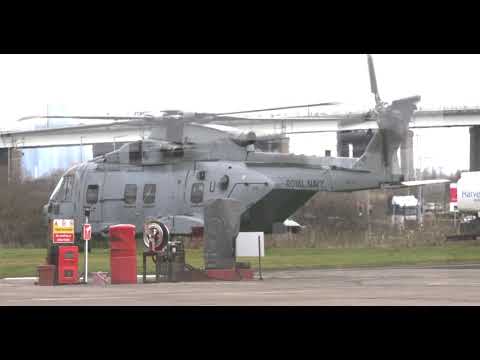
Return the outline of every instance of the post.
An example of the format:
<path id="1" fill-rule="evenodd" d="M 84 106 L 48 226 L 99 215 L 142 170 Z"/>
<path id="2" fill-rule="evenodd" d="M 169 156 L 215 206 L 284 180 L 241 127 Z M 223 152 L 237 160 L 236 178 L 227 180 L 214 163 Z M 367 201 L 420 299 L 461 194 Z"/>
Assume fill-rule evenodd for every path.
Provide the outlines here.
<path id="1" fill-rule="evenodd" d="M 262 280 L 263 280 L 262 276 L 261 267 L 261 240 L 259 235 L 258 237 L 258 248 L 259 264 L 259 279 Z"/>
<path id="2" fill-rule="evenodd" d="M 11 182 L 11 168 L 10 170 L 11 164 L 11 158 L 10 160 L 11 154 L 11 150 L 9 146 L 7 149 L 7 184 L 10 184 Z"/>
<path id="3" fill-rule="evenodd" d="M 396 225 L 395 213 L 395 210 L 396 208 L 394 204 L 392 204 L 392 213 L 393 225 L 394 229 Z"/>
<path id="4" fill-rule="evenodd" d="M 160 257 L 157 252 L 156 254 L 152 256 L 152 259 L 156 259 L 155 265 L 155 269 L 156 273 L 155 276 L 155 280 L 158 284 L 160 277 L 160 265 L 161 265 L 160 261 Z"/>
<path id="5" fill-rule="evenodd" d="M 367 214 L 367 234 L 368 242 L 370 242 L 371 238 L 371 231 L 370 212 L 370 190 L 367 190 L 367 206 L 366 210 Z"/>
<path id="6" fill-rule="evenodd" d="M 146 281 L 146 255 L 144 251 L 143 256 L 143 283 L 147 282 Z"/>
<path id="7" fill-rule="evenodd" d="M 457 229 L 456 213 L 455 208 L 454 210 L 454 225 L 455 233 L 457 234 L 459 233 Z"/>
<path id="8" fill-rule="evenodd" d="M 90 241 L 86 241 L 84 238 L 85 245 L 84 248 L 84 254 L 85 252 L 84 259 L 85 257 L 84 270 L 84 283 L 87 284 L 88 282 L 88 242 Z M 89 207 L 85 207 L 84 209 L 85 219 L 85 224 L 88 224 L 90 212 L 90 208 Z M 82 229 L 82 238 L 83 236 L 83 227 Z"/>

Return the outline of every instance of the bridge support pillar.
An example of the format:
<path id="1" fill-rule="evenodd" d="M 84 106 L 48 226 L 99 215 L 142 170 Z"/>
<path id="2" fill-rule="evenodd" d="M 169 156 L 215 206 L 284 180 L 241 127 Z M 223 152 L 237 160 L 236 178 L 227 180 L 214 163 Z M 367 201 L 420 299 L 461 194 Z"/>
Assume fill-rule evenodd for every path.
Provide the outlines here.
<path id="1" fill-rule="evenodd" d="M 473 126 L 469 128 L 470 136 L 470 171 L 480 171 L 480 126 Z"/>
<path id="2" fill-rule="evenodd" d="M 280 142 L 280 147 L 279 152 L 284 153 L 289 153 L 289 138 L 282 138 Z"/>
<path id="3" fill-rule="evenodd" d="M 355 130 L 357 131 L 342 131 L 337 133 L 337 156 L 342 157 L 349 157 L 349 146 L 351 143 L 353 152 L 352 156 L 355 158 L 361 157 L 365 151 L 368 144 L 373 135 L 373 132 L 369 130 L 370 131 Z"/>
<path id="4" fill-rule="evenodd" d="M 20 149 L 14 148 L 7 148 L 5 149 L 1 149 L 0 156 L 0 166 L 4 171 L 6 173 L 1 175 L 7 177 L 7 182 L 10 183 L 20 182 L 23 176 L 22 165 L 22 159 L 23 153 Z"/>
<path id="5" fill-rule="evenodd" d="M 400 148 L 400 152 L 401 172 L 405 180 L 412 180 L 414 177 L 414 167 L 413 144 L 413 131 L 409 130 L 405 139 L 401 144 Z"/>
<path id="6" fill-rule="evenodd" d="M 350 153 L 350 149 L 349 148 L 350 142 L 348 138 L 350 131 L 341 131 L 337 133 L 337 156 L 340 157 L 349 157 Z"/>

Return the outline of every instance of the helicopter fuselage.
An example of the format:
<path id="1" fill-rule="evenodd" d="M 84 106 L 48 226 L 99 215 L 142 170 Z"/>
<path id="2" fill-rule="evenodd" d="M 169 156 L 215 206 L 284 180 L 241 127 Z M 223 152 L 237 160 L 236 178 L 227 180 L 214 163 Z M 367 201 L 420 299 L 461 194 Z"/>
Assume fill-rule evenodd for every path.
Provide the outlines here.
<path id="1" fill-rule="evenodd" d="M 243 209 L 240 231 L 256 231 L 271 232 L 273 224 L 285 220 L 319 191 L 350 191 L 380 187 L 382 177 L 363 170 L 357 170 L 352 167 L 357 159 L 308 156 L 276 153 L 250 152 L 239 145 L 220 143 L 217 153 L 210 151 L 208 156 L 198 148 L 189 154 L 181 154 L 178 161 L 172 161 L 161 164 L 147 164 L 143 161 L 126 162 L 108 161 L 109 155 L 73 167 L 64 174 L 49 201 L 47 218 L 75 219 L 75 232 L 79 235 L 84 219 L 84 207 L 90 207 L 90 220 L 93 234 L 104 234 L 110 225 L 122 223 L 134 224 L 141 233 L 145 219 L 180 215 L 203 220 L 203 208 L 209 200 L 220 198 L 232 198 L 240 201 Z M 211 150 L 213 144 L 207 144 Z"/>

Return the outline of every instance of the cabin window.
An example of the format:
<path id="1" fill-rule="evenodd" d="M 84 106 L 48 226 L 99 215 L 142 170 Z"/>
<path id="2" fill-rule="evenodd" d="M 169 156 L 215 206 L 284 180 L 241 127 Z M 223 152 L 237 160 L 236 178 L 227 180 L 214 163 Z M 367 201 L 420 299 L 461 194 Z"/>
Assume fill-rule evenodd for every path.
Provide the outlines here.
<path id="1" fill-rule="evenodd" d="M 126 184 L 125 187 L 124 196 L 124 200 L 126 204 L 134 204 L 136 203 L 137 195 L 137 185 L 135 184 Z"/>
<path id="2" fill-rule="evenodd" d="M 191 198 L 191 202 L 194 203 L 199 203 L 203 202 L 204 186 L 204 184 L 202 183 L 195 183 L 192 185 Z"/>
<path id="3" fill-rule="evenodd" d="M 97 185 L 88 185 L 86 196 L 86 202 L 89 204 L 93 204 L 97 203 L 98 199 L 99 186 Z"/>
<path id="4" fill-rule="evenodd" d="M 155 202 L 156 188 L 156 184 L 145 184 L 144 189 L 143 198 L 144 204 L 152 204 Z"/>
<path id="5" fill-rule="evenodd" d="M 221 177 L 219 181 L 219 186 L 221 190 L 227 190 L 229 183 L 229 176 L 227 175 L 225 175 Z"/>

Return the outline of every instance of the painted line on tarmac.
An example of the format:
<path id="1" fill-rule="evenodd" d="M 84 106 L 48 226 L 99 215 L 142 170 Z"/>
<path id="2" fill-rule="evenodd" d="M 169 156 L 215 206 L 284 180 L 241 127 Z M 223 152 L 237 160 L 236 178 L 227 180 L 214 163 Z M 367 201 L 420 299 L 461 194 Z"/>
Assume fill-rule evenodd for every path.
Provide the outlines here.
<path id="1" fill-rule="evenodd" d="M 135 299 L 138 297 L 130 296 L 119 296 L 115 297 L 72 297 L 52 298 L 31 298 L 32 301 L 72 301 L 91 300 L 95 300 L 99 301 L 103 300 L 124 299 Z"/>

